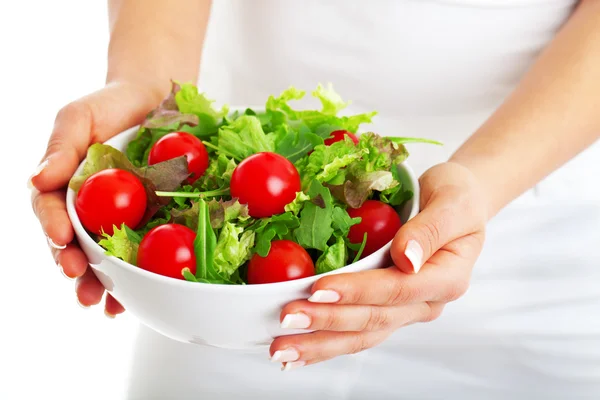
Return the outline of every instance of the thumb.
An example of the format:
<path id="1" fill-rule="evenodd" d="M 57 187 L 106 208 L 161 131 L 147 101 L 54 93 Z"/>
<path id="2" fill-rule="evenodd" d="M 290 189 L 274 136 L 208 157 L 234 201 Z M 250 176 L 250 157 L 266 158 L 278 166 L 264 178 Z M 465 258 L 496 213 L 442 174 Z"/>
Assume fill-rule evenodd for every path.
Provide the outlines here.
<path id="1" fill-rule="evenodd" d="M 113 83 L 100 90 L 71 103 L 64 107 L 58 112 L 45 154 L 41 162 L 34 171 L 29 180 L 28 185 L 37 189 L 42 192 L 57 190 L 65 186 L 74 173 L 80 162 L 84 158 L 91 143 L 102 142 L 142 121 L 147 113 L 153 109 L 161 101 L 161 94 L 157 91 L 127 83 Z"/>
<path id="2" fill-rule="evenodd" d="M 400 228 L 392 242 L 391 249 L 392 260 L 399 269 L 406 273 L 417 273 L 425 262 L 442 247 L 452 241 L 477 230 L 479 219 L 469 211 L 471 201 L 464 195 L 441 194 L 435 198 L 430 199 L 422 211 Z"/>

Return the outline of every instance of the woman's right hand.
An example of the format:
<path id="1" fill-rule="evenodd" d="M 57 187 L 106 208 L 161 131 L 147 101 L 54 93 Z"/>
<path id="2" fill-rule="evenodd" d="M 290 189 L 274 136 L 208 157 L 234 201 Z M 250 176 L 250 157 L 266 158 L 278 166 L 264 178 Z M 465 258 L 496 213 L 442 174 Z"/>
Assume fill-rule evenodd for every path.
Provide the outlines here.
<path id="1" fill-rule="evenodd" d="M 154 89 L 126 82 L 110 83 L 101 90 L 79 99 L 65 106 L 58 112 L 45 154 L 28 183 L 32 191 L 32 207 L 48 240 L 48 244 L 55 261 L 67 277 L 76 279 L 75 289 L 78 301 L 84 307 L 100 304 L 105 289 L 88 266 L 88 260 L 77 244 L 74 235 L 74 231 L 66 210 L 66 191 L 68 183 L 80 163 L 86 156 L 88 147 L 93 143 L 102 142 L 123 131 L 142 122 L 148 112 L 157 106 L 166 94 L 163 88 Z M 111 317 L 123 312 L 124 308 L 107 293 L 105 304 L 105 313 Z"/>

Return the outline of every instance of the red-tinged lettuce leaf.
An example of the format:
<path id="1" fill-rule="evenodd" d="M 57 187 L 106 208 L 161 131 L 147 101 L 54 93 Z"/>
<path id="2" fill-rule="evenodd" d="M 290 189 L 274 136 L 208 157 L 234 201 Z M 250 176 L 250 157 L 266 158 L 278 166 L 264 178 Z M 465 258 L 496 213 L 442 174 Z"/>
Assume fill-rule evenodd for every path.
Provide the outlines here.
<path id="1" fill-rule="evenodd" d="M 207 202 L 210 218 L 210 222 L 213 229 L 221 229 L 225 222 L 230 222 L 235 220 L 240 221 L 245 221 L 249 219 L 248 209 L 247 205 L 239 203 L 238 198 L 225 201 L 213 199 Z M 193 202 L 192 207 L 182 210 L 173 208 L 170 211 L 172 222 L 184 225 L 195 231 L 197 230 L 199 206 L 199 202 Z"/>
<path id="2" fill-rule="evenodd" d="M 82 173 L 72 178 L 69 184 L 70 188 L 77 192 L 86 179 L 90 176 L 104 169 L 115 168 L 127 171 L 138 177 L 145 188 L 147 196 L 147 207 L 146 212 L 139 226 L 145 225 L 159 209 L 170 202 L 170 197 L 158 197 L 155 191 L 172 191 L 181 185 L 189 176 L 186 156 L 179 157 L 150 166 L 139 168 L 133 165 L 123 153 L 114 147 L 103 144 L 93 144 L 89 149 Z"/>
<path id="3" fill-rule="evenodd" d="M 365 174 L 359 178 L 353 177 L 341 185 L 325 185 L 331 190 L 332 196 L 352 208 L 359 208 L 372 195 L 374 190 L 381 191 L 388 190 L 399 185 L 399 183 L 393 179 L 392 173 L 388 171 L 377 171 Z"/>
<path id="4" fill-rule="evenodd" d="M 145 120 L 141 126 L 144 128 L 152 129 L 161 128 L 174 125 L 178 127 L 173 130 L 178 130 L 183 125 L 196 126 L 199 122 L 198 116 L 191 114 L 183 114 L 178 111 L 164 110 L 160 110 L 151 118 Z"/>

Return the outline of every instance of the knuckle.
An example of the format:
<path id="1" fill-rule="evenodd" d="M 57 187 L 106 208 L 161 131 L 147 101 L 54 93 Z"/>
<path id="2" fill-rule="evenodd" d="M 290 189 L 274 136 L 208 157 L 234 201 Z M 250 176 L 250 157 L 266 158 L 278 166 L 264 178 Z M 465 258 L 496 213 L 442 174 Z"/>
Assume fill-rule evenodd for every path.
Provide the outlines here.
<path id="1" fill-rule="evenodd" d="M 403 282 L 400 281 L 395 284 L 385 305 L 392 305 L 405 304 L 410 302 L 415 296 L 415 291 Z"/>
<path id="2" fill-rule="evenodd" d="M 469 287 L 469 283 L 463 280 L 459 280 L 461 281 L 454 282 L 450 287 L 445 300 L 449 302 L 457 300 L 463 296 L 467 291 Z"/>
<path id="3" fill-rule="evenodd" d="M 322 321 L 323 327 L 322 329 L 327 330 L 334 330 L 338 328 L 340 324 L 340 320 L 335 312 L 329 312 L 327 313 L 326 313 Z"/>
<path id="4" fill-rule="evenodd" d="M 387 313 L 384 309 L 377 307 L 369 307 L 369 311 L 368 316 L 361 330 L 366 331 L 374 331 L 388 328 L 390 326 L 390 322 L 389 317 Z"/>
<path id="5" fill-rule="evenodd" d="M 91 120 L 92 110 L 89 104 L 84 101 L 78 100 L 73 102 L 69 103 L 60 109 L 57 114 L 55 121 L 58 122 L 66 121 L 76 119 L 84 119 Z"/>

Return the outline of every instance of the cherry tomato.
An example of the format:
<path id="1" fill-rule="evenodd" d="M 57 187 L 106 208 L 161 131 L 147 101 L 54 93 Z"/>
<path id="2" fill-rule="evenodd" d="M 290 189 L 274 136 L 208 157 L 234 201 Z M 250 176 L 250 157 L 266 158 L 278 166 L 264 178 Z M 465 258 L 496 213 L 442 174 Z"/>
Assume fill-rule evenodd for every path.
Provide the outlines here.
<path id="1" fill-rule="evenodd" d="M 303 278 L 315 275 L 315 268 L 312 259 L 305 249 L 297 243 L 287 240 L 276 240 L 271 243 L 271 247 L 266 257 L 262 257 L 255 253 L 249 262 L 247 275 L 249 284 L 259 284 L 281 282 Z"/>
<path id="2" fill-rule="evenodd" d="M 232 197 L 237 197 L 240 203 L 248 205 L 250 216 L 257 218 L 267 217 L 284 212 L 284 206 L 294 200 L 297 192 L 301 191 L 301 183 L 299 174 L 294 165 L 284 157 L 278 154 L 269 152 L 263 152 L 251 155 L 245 159 L 234 169 L 230 183 L 230 192 Z"/>
<path id="3" fill-rule="evenodd" d="M 119 228 L 124 224 L 133 229 L 140 223 L 145 213 L 147 204 L 147 197 L 145 189 L 140 180 L 130 172 L 119 169 L 106 169 L 93 174 L 85 180 L 78 192 L 75 205 L 78 216 L 83 226 L 89 231 L 100 235 L 104 232 L 113 235 L 113 224 Z"/>
<path id="4" fill-rule="evenodd" d="M 353 218 L 359 217 L 363 219 L 359 224 L 351 226 L 348 236 L 351 243 L 362 243 L 364 234 L 367 233 L 367 240 L 361 259 L 373 253 L 391 241 L 401 226 L 401 221 L 399 216 L 395 209 L 389 205 L 375 200 L 366 200 L 360 208 L 355 209 L 351 208 L 347 209 L 349 215 Z"/>
<path id="5" fill-rule="evenodd" d="M 151 165 L 185 155 L 188 163 L 188 169 L 191 174 L 187 181 L 191 185 L 204 174 L 209 164 L 209 157 L 205 147 L 201 140 L 191 134 L 184 132 L 173 132 L 164 136 L 155 143 L 150 151 L 147 164 Z"/>
<path id="6" fill-rule="evenodd" d="M 177 224 L 164 224 L 156 227 L 147 232 L 140 243 L 137 256 L 137 264 L 141 268 L 154 273 L 172 278 L 184 280 L 182 273 L 183 268 L 188 268 L 193 275 L 196 271 L 196 259 L 194 249 L 194 242 L 196 235 L 194 231 L 185 226 Z"/>
<path id="7" fill-rule="evenodd" d="M 345 137 L 346 136 L 347 136 L 355 143 L 353 144 L 358 144 L 359 140 L 357 136 L 354 134 L 348 131 L 344 130 L 338 130 L 331 133 L 329 138 L 324 140 L 324 145 L 328 146 L 336 142 L 343 141 Z"/>

